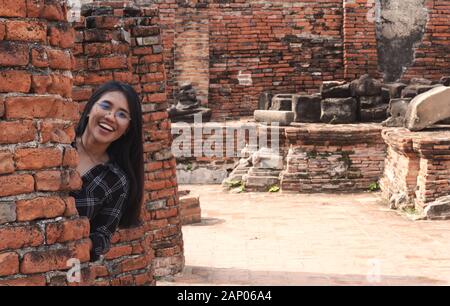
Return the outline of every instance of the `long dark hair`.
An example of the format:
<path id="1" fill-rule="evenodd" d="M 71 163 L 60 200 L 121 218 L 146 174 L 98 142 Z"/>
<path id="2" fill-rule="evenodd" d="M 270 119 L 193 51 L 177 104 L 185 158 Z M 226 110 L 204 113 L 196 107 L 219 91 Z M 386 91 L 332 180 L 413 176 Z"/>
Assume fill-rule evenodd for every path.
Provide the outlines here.
<path id="1" fill-rule="evenodd" d="M 93 106 L 105 93 L 112 92 L 121 92 L 127 99 L 131 117 L 130 125 L 128 131 L 121 137 L 109 145 L 107 152 L 111 159 L 128 175 L 130 190 L 126 203 L 126 207 L 119 224 L 120 227 L 130 227 L 139 224 L 139 216 L 143 198 L 144 174 L 143 149 L 142 115 L 140 99 L 135 90 L 129 85 L 120 82 L 110 81 L 97 89 L 89 99 L 82 114 L 78 125 L 76 129 L 76 136 L 81 138 L 88 124 L 89 114 Z"/>

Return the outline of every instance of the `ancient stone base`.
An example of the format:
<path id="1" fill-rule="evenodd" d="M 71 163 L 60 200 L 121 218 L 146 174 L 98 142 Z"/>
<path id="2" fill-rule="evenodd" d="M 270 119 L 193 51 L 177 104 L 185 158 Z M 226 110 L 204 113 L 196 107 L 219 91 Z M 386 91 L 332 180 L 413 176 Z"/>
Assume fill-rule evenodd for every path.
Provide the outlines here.
<path id="1" fill-rule="evenodd" d="M 185 225 L 199 223 L 201 222 L 201 213 L 200 200 L 198 195 L 194 195 L 190 193 L 186 195 L 180 196 L 180 216 L 182 224 Z"/>
<path id="2" fill-rule="evenodd" d="M 423 212 L 429 204 L 442 197 L 447 196 L 450 192 L 450 131 L 446 130 L 442 130 L 422 132 L 412 132 L 404 128 L 387 128 L 382 132 L 383 138 L 387 145 L 387 156 L 384 174 L 380 182 L 383 197 L 389 204 L 391 208 L 401 208 L 407 206 L 415 207 L 418 212 Z M 446 213 L 444 209 L 430 209 L 429 212 L 436 218 L 436 212 L 442 211 Z"/>

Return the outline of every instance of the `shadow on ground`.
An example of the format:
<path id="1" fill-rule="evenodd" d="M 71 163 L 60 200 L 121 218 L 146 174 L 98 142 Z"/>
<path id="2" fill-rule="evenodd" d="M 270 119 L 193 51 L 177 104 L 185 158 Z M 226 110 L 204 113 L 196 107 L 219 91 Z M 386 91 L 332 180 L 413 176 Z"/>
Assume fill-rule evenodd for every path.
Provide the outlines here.
<path id="1" fill-rule="evenodd" d="M 300 272 L 270 271 L 255 271 L 242 269 L 224 268 L 217 268 L 194 266 L 186 266 L 182 274 L 172 277 L 162 279 L 158 281 L 157 286 L 182 286 L 205 285 L 240 285 L 244 286 L 248 285 L 263 286 L 279 286 L 320 285 L 357 285 L 378 286 L 389 285 L 393 286 L 436 285 L 441 285 L 446 283 L 442 281 L 418 276 L 406 276 L 384 275 L 377 276 L 348 274 L 344 275 Z"/>

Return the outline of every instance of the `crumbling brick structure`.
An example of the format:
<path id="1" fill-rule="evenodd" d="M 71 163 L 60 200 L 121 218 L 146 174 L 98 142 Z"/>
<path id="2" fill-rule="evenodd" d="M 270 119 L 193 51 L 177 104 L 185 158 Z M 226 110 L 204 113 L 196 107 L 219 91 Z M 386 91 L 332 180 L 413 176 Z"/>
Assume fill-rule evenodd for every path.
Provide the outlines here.
<path id="1" fill-rule="evenodd" d="M 167 93 L 169 101 L 173 102 L 179 85 L 188 77 L 202 97 L 201 101 L 213 110 L 213 120 L 254 114 L 259 94 L 263 92 L 283 93 L 318 92 L 323 81 L 336 80 L 354 80 L 366 73 L 376 78 L 386 75 L 385 66 L 399 65 L 398 70 L 404 72 L 399 79 L 406 81 L 418 76 L 437 81 L 441 76 L 450 74 L 448 17 L 450 9 L 446 0 L 426 0 L 423 8 L 418 6 L 418 10 L 426 9 L 423 37 L 414 32 L 413 36 L 420 36 L 416 44 L 411 47 L 411 63 L 404 67 L 401 58 L 405 56 L 404 49 L 385 53 L 386 44 L 398 44 L 392 39 L 382 40 L 379 25 L 382 21 L 380 15 L 380 0 L 279 1 L 240 1 L 236 0 L 226 1 L 208 0 L 194 1 L 154 0 L 154 4 L 160 8 L 168 83 Z M 400 0 L 383 1 L 386 5 Z M 400 24 L 392 24 L 388 26 L 402 28 Z"/>
<path id="2" fill-rule="evenodd" d="M 450 166 L 450 133 L 447 131 L 437 131 L 411 132 L 403 128 L 391 128 L 383 131 L 383 137 L 388 147 L 388 152 L 384 176 L 381 180 L 381 185 L 384 199 L 390 202 L 391 207 L 395 208 L 399 208 L 403 206 L 413 206 L 419 211 L 423 210 L 429 203 L 449 194 L 450 190 L 450 184 L 448 179 Z"/>
<path id="3" fill-rule="evenodd" d="M 134 7 L 123 2 L 97 4 L 98 9 L 85 7 L 80 22 L 73 26 L 67 22 L 67 6 L 64 1 L 49 0 L 35 1 L 8 1 L 2 1 L 0 27 L 0 187 L 0 285 L 67 285 L 66 272 L 71 268 L 69 260 L 75 258 L 81 262 L 82 274 L 81 283 L 101 285 L 155 284 L 154 276 L 162 276 L 179 272 L 184 264 L 182 236 L 174 158 L 170 151 L 171 140 L 170 125 L 166 111 L 164 67 L 158 22 L 158 10 Z M 89 221 L 78 216 L 73 198 L 68 197 L 68 191 L 80 188 L 81 181 L 76 169 L 78 158 L 77 153 L 70 145 L 74 138 L 74 128 L 79 118 L 79 108 L 97 86 L 112 79 L 131 83 L 143 98 L 145 185 L 144 203 L 140 217 L 142 226 L 120 230 L 113 236 L 111 249 L 100 262 L 89 263 Z"/>

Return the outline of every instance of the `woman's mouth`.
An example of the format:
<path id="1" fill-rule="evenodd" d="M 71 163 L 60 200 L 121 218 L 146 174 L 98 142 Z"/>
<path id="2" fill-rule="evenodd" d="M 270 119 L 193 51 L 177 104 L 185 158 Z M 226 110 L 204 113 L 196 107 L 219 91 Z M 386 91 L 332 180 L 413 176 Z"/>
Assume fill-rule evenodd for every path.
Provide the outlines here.
<path id="1" fill-rule="evenodd" d="M 113 127 L 105 123 L 99 123 L 100 128 L 105 131 L 108 132 L 113 132 L 116 130 Z"/>

